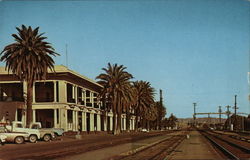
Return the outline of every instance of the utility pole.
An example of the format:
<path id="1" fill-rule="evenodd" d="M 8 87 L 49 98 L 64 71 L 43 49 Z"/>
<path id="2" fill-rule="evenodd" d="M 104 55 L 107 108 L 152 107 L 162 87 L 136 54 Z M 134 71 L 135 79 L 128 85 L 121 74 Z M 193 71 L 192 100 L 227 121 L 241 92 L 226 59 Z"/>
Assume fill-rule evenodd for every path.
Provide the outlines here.
<path id="1" fill-rule="evenodd" d="M 160 111 L 162 111 L 163 105 L 162 91 L 160 88 L 160 108 L 161 106 Z M 162 117 L 161 112 L 158 118 L 158 126 L 157 124 L 158 129 L 161 129 L 161 117 L 162 119 L 161 115 Z"/>
<path id="2" fill-rule="evenodd" d="M 230 129 L 231 125 L 231 118 L 228 117 L 230 117 L 230 113 L 229 108 L 232 107 L 228 105 L 226 106 L 227 110 L 227 114 L 228 126 L 229 124 L 228 129 Z"/>
<path id="3" fill-rule="evenodd" d="M 209 128 L 211 126 L 211 122 L 210 113 L 208 113 L 208 118 Z"/>
<path id="4" fill-rule="evenodd" d="M 222 110 L 220 105 L 219 107 L 219 111 L 218 109 L 219 115 L 219 121 L 221 125 L 221 114 Z"/>
<path id="5" fill-rule="evenodd" d="M 234 124 L 235 124 L 234 128 L 238 127 L 237 126 L 237 117 L 236 116 L 238 107 L 237 109 L 237 95 L 235 95 L 235 100 L 234 109 L 235 119 L 234 117 L 235 121 Z"/>
<path id="6" fill-rule="evenodd" d="M 237 105 L 237 95 L 235 95 L 235 102 L 234 107 L 235 117 L 237 113 L 237 108 L 238 110 Z"/>
<path id="7" fill-rule="evenodd" d="M 197 103 L 193 103 L 194 107 L 194 113 L 193 117 L 194 121 L 194 127 L 196 124 L 196 107 Z"/>

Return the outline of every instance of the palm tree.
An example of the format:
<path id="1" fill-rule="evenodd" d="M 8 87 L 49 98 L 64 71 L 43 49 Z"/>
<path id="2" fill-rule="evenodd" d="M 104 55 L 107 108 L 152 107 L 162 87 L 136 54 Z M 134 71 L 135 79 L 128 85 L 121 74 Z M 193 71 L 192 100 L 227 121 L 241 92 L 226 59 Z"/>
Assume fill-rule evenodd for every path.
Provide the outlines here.
<path id="1" fill-rule="evenodd" d="M 145 121 L 147 126 L 144 128 L 147 128 L 149 131 L 151 128 L 150 122 L 151 123 L 153 122 L 157 119 L 158 115 L 157 106 L 154 104 L 152 105 L 151 105 L 146 109 L 145 114 Z"/>
<path id="2" fill-rule="evenodd" d="M 110 102 L 113 114 L 113 133 L 118 135 L 121 131 L 121 120 L 122 108 L 123 102 L 126 96 L 127 92 L 126 92 L 128 84 L 130 83 L 130 79 L 134 77 L 131 74 L 124 70 L 127 68 L 122 65 L 116 65 L 118 64 L 111 65 L 109 62 L 107 68 L 102 68 L 102 70 L 106 73 L 102 73 L 95 78 L 101 80 L 97 82 L 105 87 L 103 89 L 101 92 L 101 95 L 108 99 Z M 116 115 L 117 117 L 117 124 L 116 121 Z"/>
<path id="3" fill-rule="evenodd" d="M 157 108 L 157 124 L 156 128 L 161 129 L 162 127 L 162 122 L 166 114 L 166 109 L 163 104 L 162 105 L 160 101 L 158 101 L 155 103 L 155 107 Z"/>
<path id="4" fill-rule="evenodd" d="M 176 125 L 177 120 L 178 121 L 177 117 L 175 116 L 171 113 L 170 117 L 168 119 L 168 123 L 169 127 L 171 127 L 172 130 Z"/>
<path id="5" fill-rule="evenodd" d="M 134 92 L 135 104 L 133 107 L 135 111 L 136 119 L 135 125 L 135 129 L 138 130 L 138 126 L 139 118 L 142 120 L 145 116 L 145 112 L 153 103 L 154 105 L 154 89 L 152 88 L 150 83 L 145 81 L 135 81 L 134 83 L 133 81 Z"/>
<path id="6" fill-rule="evenodd" d="M 54 71 L 54 61 L 50 56 L 55 56 L 60 54 L 55 53 L 54 49 L 48 42 L 44 41 L 48 37 L 43 37 L 44 33 L 40 34 L 38 32 L 40 27 L 38 27 L 33 30 L 29 25 L 28 29 L 26 26 L 22 25 L 20 28 L 16 27 L 18 31 L 18 35 L 16 34 L 12 34 L 16 42 L 11 44 L 7 45 L 0 54 L 1 55 L 0 61 L 6 62 L 6 68 L 10 73 L 10 71 L 18 76 L 21 81 L 27 81 L 27 127 L 32 121 L 32 115 L 33 83 L 37 80 L 42 80 L 46 79 L 46 74 L 47 76 L 48 69 Z"/>
<path id="7" fill-rule="evenodd" d="M 126 131 L 129 132 L 130 130 L 130 121 L 132 113 L 132 108 L 133 110 L 132 106 L 135 104 L 134 93 L 134 89 L 131 83 L 127 83 L 125 86 L 125 93 L 124 91 L 125 95 L 123 96 L 122 105 L 124 114 L 125 112 L 126 114 Z"/>

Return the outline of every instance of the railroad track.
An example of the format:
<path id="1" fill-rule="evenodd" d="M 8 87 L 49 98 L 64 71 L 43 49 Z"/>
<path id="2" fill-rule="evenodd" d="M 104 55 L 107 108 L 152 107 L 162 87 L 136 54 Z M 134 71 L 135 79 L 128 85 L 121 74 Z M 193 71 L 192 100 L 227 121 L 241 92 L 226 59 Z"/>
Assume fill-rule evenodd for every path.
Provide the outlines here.
<path id="1" fill-rule="evenodd" d="M 129 152 L 121 154 L 121 155 L 114 157 L 111 158 L 114 160 L 132 160 L 130 159 L 137 160 L 142 160 L 140 159 L 147 160 L 162 160 L 164 159 L 173 152 L 176 147 L 185 139 L 186 136 L 187 135 L 182 133 L 181 135 L 174 135 L 166 138 L 154 143 L 148 145 L 143 147 L 136 150 L 133 150 Z"/>
<path id="2" fill-rule="evenodd" d="M 210 132 L 201 131 L 202 135 L 203 135 L 214 145 L 227 157 L 231 159 L 237 159 L 235 160 L 245 159 L 249 159 L 250 157 L 250 148 L 243 146 L 238 142 L 238 143 L 229 139 L 225 139 L 221 136 L 217 136 L 219 135 L 208 133 Z"/>
<path id="3" fill-rule="evenodd" d="M 90 140 L 86 141 L 82 140 L 78 141 L 62 143 L 57 149 L 40 152 L 40 151 L 36 153 L 31 154 L 27 152 L 26 154 L 22 153 L 21 154 L 9 159 L 34 159 L 32 160 L 41 159 L 52 159 L 79 154 L 99 149 L 104 149 L 102 148 L 110 147 L 127 143 L 134 142 L 141 140 L 142 140 L 159 136 L 172 133 L 173 132 L 152 132 L 150 133 L 146 133 L 141 135 L 131 136 L 122 138 L 116 137 L 111 139 L 104 139 L 96 141 L 97 140 Z M 0 157 L 2 156 L 0 152 Z"/>
<path id="4" fill-rule="evenodd" d="M 240 133 L 234 132 L 232 132 L 237 134 L 235 135 L 227 134 L 227 132 L 225 133 L 219 133 L 215 131 L 210 131 L 218 135 L 221 134 L 225 135 L 231 138 L 242 141 L 249 143 L 250 143 L 250 138 L 248 134 L 247 136 L 245 132 L 243 135 L 240 131 Z M 230 131 L 229 133 L 231 133 Z"/>

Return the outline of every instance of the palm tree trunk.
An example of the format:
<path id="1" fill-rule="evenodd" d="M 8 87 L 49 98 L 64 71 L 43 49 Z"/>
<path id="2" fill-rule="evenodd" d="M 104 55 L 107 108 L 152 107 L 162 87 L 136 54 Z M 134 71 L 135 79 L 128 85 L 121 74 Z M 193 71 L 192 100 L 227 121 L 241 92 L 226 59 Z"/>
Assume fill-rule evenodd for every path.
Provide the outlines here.
<path id="1" fill-rule="evenodd" d="M 118 96 L 118 100 L 117 103 L 118 101 L 117 106 L 117 114 L 118 112 L 117 117 L 117 134 L 120 134 L 121 132 L 121 110 L 122 112 L 121 104 L 121 100 Z"/>
<path id="2" fill-rule="evenodd" d="M 116 110 L 114 106 L 113 109 L 114 107 L 113 112 L 113 122 L 112 131 L 115 136 L 116 132 Z"/>
<path id="3" fill-rule="evenodd" d="M 121 114 L 122 113 L 118 112 L 117 117 L 117 134 L 120 134 L 121 132 Z"/>
<path id="4" fill-rule="evenodd" d="M 28 82 L 27 85 L 27 119 L 26 126 L 29 127 L 30 123 L 31 123 L 33 118 L 32 114 L 32 110 L 33 94 L 33 83 Z"/>
<path id="5" fill-rule="evenodd" d="M 147 129 L 149 132 L 150 129 L 150 127 L 149 122 L 151 121 L 147 120 Z"/>
<path id="6" fill-rule="evenodd" d="M 139 117 L 137 109 L 136 111 L 135 115 L 136 113 L 135 126 L 135 130 L 138 131 L 138 119 Z"/>
<path id="7" fill-rule="evenodd" d="M 126 109 L 126 131 L 129 132 L 130 130 L 130 120 L 131 116 L 129 110 L 130 109 Z"/>
<path id="8" fill-rule="evenodd" d="M 117 98 L 115 94 L 114 98 L 112 106 L 113 104 L 112 109 L 113 107 L 113 134 L 116 135 L 117 133 L 117 99 L 115 98 Z"/>

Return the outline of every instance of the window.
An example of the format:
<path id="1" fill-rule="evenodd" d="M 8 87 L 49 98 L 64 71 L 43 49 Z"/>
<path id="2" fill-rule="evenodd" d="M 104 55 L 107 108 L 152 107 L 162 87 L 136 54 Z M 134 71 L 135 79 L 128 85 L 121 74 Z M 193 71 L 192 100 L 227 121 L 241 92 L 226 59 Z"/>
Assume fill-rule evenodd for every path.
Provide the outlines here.
<path id="1" fill-rule="evenodd" d="M 86 90 L 86 106 L 91 107 L 92 107 L 91 98 L 91 92 L 88 90 Z"/>
<path id="2" fill-rule="evenodd" d="M 35 101 L 38 102 L 53 102 L 55 97 L 54 96 L 54 83 L 52 82 L 36 82 L 35 85 Z"/>
<path id="3" fill-rule="evenodd" d="M 71 103 L 75 103 L 75 99 L 74 88 L 76 88 L 72 86 L 74 85 L 67 83 L 67 102 Z"/>
<path id="4" fill-rule="evenodd" d="M 16 127 L 19 128 L 23 128 L 23 125 L 18 123 L 17 125 L 16 123 Z"/>
<path id="5" fill-rule="evenodd" d="M 97 93 L 94 93 L 93 96 L 94 106 L 95 108 L 99 108 L 97 97 Z"/>
<path id="6" fill-rule="evenodd" d="M 35 129 L 39 129 L 38 125 L 32 125 L 32 127 L 30 128 Z"/>

